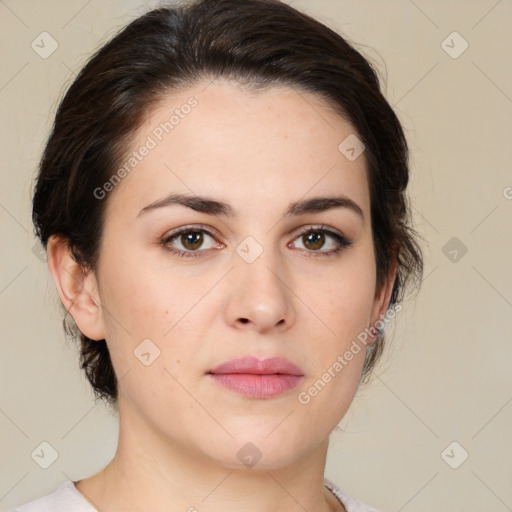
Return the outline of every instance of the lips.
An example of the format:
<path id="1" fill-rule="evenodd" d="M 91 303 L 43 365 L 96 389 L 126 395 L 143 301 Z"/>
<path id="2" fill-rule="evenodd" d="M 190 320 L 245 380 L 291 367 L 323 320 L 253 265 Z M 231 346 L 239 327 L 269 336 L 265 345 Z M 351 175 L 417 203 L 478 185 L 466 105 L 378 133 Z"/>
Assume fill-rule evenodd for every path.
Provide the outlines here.
<path id="1" fill-rule="evenodd" d="M 251 398 L 273 398 L 295 388 L 304 377 L 302 370 L 297 366 L 286 359 L 278 357 L 261 360 L 251 356 L 245 356 L 221 364 L 208 372 L 208 376 L 218 384 L 233 391 Z"/>
<path id="2" fill-rule="evenodd" d="M 246 374 L 263 375 L 282 374 L 300 376 L 304 375 L 300 368 L 285 358 L 277 357 L 269 358 L 261 360 L 252 356 L 246 356 L 231 360 L 221 364 L 210 371 L 209 373 L 218 374 Z"/>

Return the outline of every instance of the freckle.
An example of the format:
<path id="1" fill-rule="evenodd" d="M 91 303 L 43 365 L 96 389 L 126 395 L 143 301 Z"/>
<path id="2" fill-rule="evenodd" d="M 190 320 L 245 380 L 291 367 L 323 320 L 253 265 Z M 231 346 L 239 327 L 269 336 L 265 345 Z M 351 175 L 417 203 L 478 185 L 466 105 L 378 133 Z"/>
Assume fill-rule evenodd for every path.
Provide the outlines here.
<path id="1" fill-rule="evenodd" d="M 168 314 L 168 310 L 166 310 L 165 314 Z"/>

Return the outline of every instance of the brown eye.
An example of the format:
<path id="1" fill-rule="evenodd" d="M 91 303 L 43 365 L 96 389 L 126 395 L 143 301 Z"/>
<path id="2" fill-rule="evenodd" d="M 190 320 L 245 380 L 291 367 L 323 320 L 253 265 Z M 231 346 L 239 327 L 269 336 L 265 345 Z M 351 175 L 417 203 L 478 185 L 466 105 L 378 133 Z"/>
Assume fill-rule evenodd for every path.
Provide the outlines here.
<path id="1" fill-rule="evenodd" d="M 321 249 L 325 242 L 325 237 L 324 233 L 314 232 L 310 232 L 303 235 L 302 234 L 302 238 L 304 245 L 308 248 L 312 250 L 317 250 Z"/>
<path id="2" fill-rule="evenodd" d="M 179 255 L 181 257 L 188 257 L 203 256 L 210 251 L 207 249 L 220 248 L 220 244 L 216 242 L 214 236 L 208 231 L 204 229 L 199 229 L 185 228 L 172 233 L 165 237 L 161 242 L 165 249 L 172 253 Z M 209 238 L 211 240 L 210 244 L 205 246 Z"/>
<path id="3" fill-rule="evenodd" d="M 196 231 L 191 231 L 180 235 L 180 240 L 184 248 L 188 250 L 195 250 L 201 247 L 203 243 L 203 233 Z"/>
<path id="4" fill-rule="evenodd" d="M 300 239 L 303 246 L 298 248 L 305 248 L 307 256 L 330 256 L 339 252 L 344 248 L 350 246 L 353 242 L 347 239 L 342 235 L 338 233 L 322 227 L 318 228 L 309 228 L 302 232 L 296 240 Z M 327 246 L 327 250 L 320 250 Z"/>

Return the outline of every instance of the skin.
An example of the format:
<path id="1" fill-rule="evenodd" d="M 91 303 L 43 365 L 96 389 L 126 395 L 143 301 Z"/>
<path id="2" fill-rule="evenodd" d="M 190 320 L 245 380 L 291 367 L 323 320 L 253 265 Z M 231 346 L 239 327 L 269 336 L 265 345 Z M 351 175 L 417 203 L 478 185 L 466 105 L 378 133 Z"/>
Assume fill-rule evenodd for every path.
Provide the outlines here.
<path id="1" fill-rule="evenodd" d="M 83 333 L 94 340 L 106 339 L 119 383 L 119 444 L 113 461 L 98 473 L 77 483 L 77 489 L 98 510 L 236 511 L 332 511 L 345 509 L 322 484 L 330 433 L 343 418 L 357 390 L 366 353 L 364 348 L 305 406 L 296 398 L 323 375 L 364 329 L 375 324 L 387 310 L 396 268 L 393 264 L 384 287 L 377 289 L 365 155 L 350 162 L 338 149 L 339 143 L 356 130 L 316 95 L 280 86 L 256 94 L 226 80 L 206 82 L 167 97 L 142 126 L 133 142 L 133 150 L 139 148 L 156 127 L 193 95 L 199 103 L 103 200 L 108 201 L 99 264 L 95 272 L 83 273 L 60 238 L 52 237 L 48 245 L 49 268 L 62 301 Z M 221 363 L 247 353 L 259 357 L 284 356 L 301 368 L 305 376 L 297 388 L 271 399 L 248 398 L 215 383 L 204 373 Z M 178 205 L 158 208 L 137 216 L 142 208 L 172 193 L 203 194 L 228 203 L 238 212 L 233 218 L 203 213 Z M 360 206 L 364 219 L 347 207 L 293 217 L 283 216 L 289 204 L 300 199 L 344 194 Z M 198 258 L 182 258 L 170 252 L 160 240 L 177 228 L 200 224 L 214 234 L 191 246 L 181 236 L 166 244 L 179 250 L 203 251 Z M 329 235 L 317 246 L 300 235 L 303 228 L 322 225 L 344 234 L 353 244 L 330 257 L 322 254 L 338 245 Z M 160 355 L 147 367 L 133 354 L 137 346 L 148 337 L 160 349 Z M 235 248 L 250 235 L 264 250 L 251 264 L 240 257 Z M 249 441 L 261 451 L 261 459 L 250 469 L 241 462 L 236 453 Z"/>

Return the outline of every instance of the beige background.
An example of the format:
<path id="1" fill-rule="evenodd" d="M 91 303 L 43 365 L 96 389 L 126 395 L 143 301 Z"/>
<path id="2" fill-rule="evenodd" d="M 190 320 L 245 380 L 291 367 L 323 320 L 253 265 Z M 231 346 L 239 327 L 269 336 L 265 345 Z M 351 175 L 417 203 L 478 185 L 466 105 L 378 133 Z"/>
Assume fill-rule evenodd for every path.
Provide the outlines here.
<path id="1" fill-rule="evenodd" d="M 512 274 L 511 270 L 512 226 L 512 68 L 512 1 L 352 0 L 293 0 L 292 5 L 314 15 L 361 45 L 357 47 L 376 64 L 386 78 L 385 92 L 405 126 L 410 144 L 412 165 L 411 192 L 416 227 L 428 243 L 424 283 L 416 300 L 407 302 L 391 332 L 394 336 L 371 384 L 361 390 L 340 426 L 346 433 L 334 432 L 325 475 L 352 495 L 387 512 L 512 510 Z M 1 340 L 0 455 L 0 510 L 4 510 L 54 490 L 65 478 L 78 479 L 100 470 L 113 456 L 117 440 L 117 422 L 101 404 L 95 406 L 89 386 L 79 369 L 75 348 L 64 338 L 57 296 L 45 263 L 34 254 L 30 207 L 32 180 L 59 96 L 92 51 L 128 21 L 157 3 L 113 0 L 68 1 L 0 0 L 0 39 L 3 57 L 0 73 L 1 137 L 0 231 L 2 240 L 0 282 Z M 51 56 L 43 60 L 30 46 L 42 31 L 48 31 L 60 46 Z M 57 451 L 58 459 L 44 470 L 30 456 L 44 440 Z M 454 30 L 470 45 L 458 58 L 452 58 L 464 45 Z M 470 455 L 463 463 L 464 450 Z"/>

